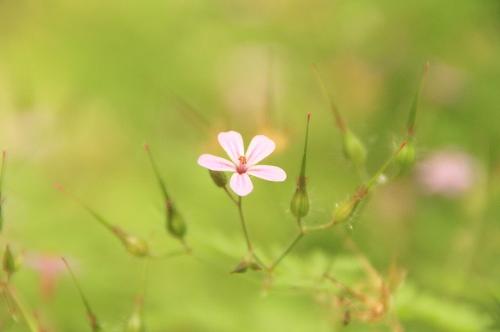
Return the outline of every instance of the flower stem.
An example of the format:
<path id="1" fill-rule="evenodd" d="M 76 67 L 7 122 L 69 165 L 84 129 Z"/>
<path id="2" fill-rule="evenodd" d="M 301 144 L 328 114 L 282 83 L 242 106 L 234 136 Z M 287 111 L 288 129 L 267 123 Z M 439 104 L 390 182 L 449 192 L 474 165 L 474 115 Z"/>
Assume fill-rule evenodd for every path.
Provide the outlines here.
<path id="1" fill-rule="evenodd" d="M 38 332 L 39 330 L 36 320 L 33 316 L 33 314 L 28 310 L 24 304 L 19 298 L 13 289 L 11 289 L 9 285 L 5 284 L 3 286 L 5 293 L 6 298 L 10 298 L 15 306 L 16 306 L 28 327 L 31 332 Z"/>
<path id="2" fill-rule="evenodd" d="M 246 242 L 249 253 L 253 254 L 253 248 L 249 235 L 244 216 L 242 206 L 242 198 L 241 196 L 238 198 L 237 205 L 240 219 L 242 227 Z"/>
<path id="3" fill-rule="evenodd" d="M 285 250 L 274 262 L 269 268 L 269 272 L 272 272 L 278 265 L 294 248 L 297 244 L 306 234 L 302 228 L 301 228 L 300 232 L 297 235 L 292 241 L 288 247 Z"/>
<path id="4" fill-rule="evenodd" d="M 228 196 L 235 205 L 238 205 L 238 202 L 230 192 L 227 187 L 228 186 L 224 186 L 223 189 Z"/>

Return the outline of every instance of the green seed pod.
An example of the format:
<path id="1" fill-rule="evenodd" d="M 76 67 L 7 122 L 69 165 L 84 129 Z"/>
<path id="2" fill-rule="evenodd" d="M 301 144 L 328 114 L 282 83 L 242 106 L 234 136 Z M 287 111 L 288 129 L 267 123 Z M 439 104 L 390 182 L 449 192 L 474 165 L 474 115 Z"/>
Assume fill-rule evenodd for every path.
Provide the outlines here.
<path id="1" fill-rule="evenodd" d="M 3 269 L 4 271 L 7 275 L 9 279 L 18 269 L 18 265 L 9 245 L 7 245 L 4 253 L 3 260 Z"/>
<path id="2" fill-rule="evenodd" d="M 217 187 L 224 188 L 227 184 L 227 178 L 225 173 L 223 172 L 209 170 L 209 173 L 213 181 Z"/>
<path id="3" fill-rule="evenodd" d="M 300 218 L 304 217 L 308 214 L 309 210 L 309 199 L 306 186 L 307 186 L 306 170 L 307 158 L 308 141 L 309 133 L 309 128 L 311 113 L 308 113 L 307 116 L 305 139 L 301 165 L 299 177 L 298 177 L 296 190 L 293 196 L 290 204 L 290 208 L 292 213 L 300 222 Z"/>
<path id="4" fill-rule="evenodd" d="M 149 254 L 149 248 L 147 242 L 144 240 L 135 236 L 129 235 L 127 235 L 122 238 L 122 241 L 126 248 L 129 253 L 135 256 L 140 257 L 148 256 Z"/>
<path id="5" fill-rule="evenodd" d="M 249 269 L 253 270 L 254 271 L 259 271 L 263 269 L 258 265 L 258 264 L 253 261 L 243 260 L 230 272 L 233 273 L 244 273 Z"/>
<path id="6" fill-rule="evenodd" d="M 167 210 L 167 229 L 170 234 L 175 237 L 179 239 L 183 239 L 187 232 L 187 226 L 184 220 L 180 214 L 176 210 L 172 205 L 168 205 Z"/>
<path id="7" fill-rule="evenodd" d="M 340 224 L 345 222 L 349 220 L 353 215 L 362 199 L 368 194 L 368 188 L 364 186 L 361 186 L 354 195 L 337 205 L 333 212 L 333 216 L 332 216 L 334 224 Z"/>
<path id="8" fill-rule="evenodd" d="M 290 206 L 292 214 L 296 217 L 299 218 L 305 217 L 308 213 L 309 211 L 309 200 L 307 192 L 298 188 L 297 189 L 292 198 L 291 204 Z"/>
<path id="9" fill-rule="evenodd" d="M 361 140 L 351 131 L 348 128 L 343 134 L 343 151 L 347 159 L 353 162 L 356 167 L 360 168 L 364 167 L 366 160 L 367 152 L 365 147 Z"/>
<path id="10" fill-rule="evenodd" d="M 400 173 L 405 173 L 409 171 L 411 169 L 415 162 L 416 157 L 415 146 L 413 142 L 409 142 L 401 149 L 396 157 L 396 162 L 399 167 Z"/>
<path id="11" fill-rule="evenodd" d="M 249 266 L 249 262 L 245 261 L 241 261 L 231 272 L 232 273 L 244 273 L 248 270 Z"/>
<path id="12" fill-rule="evenodd" d="M 346 200 L 337 205 L 333 212 L 333 216 L 334 224 L 340 224 L 345 222 L 349 220 L 352 216 L 359 202 L 359 201 L 350 198 Z"/>
<path id="13" fill-rule="evenodd" d="M 134 310 L 134 311 L 128 320 L 125 328 L 125 332 L 145 332 L 146 330 L 143 321 L 142 316 L 139 310 Z"/>

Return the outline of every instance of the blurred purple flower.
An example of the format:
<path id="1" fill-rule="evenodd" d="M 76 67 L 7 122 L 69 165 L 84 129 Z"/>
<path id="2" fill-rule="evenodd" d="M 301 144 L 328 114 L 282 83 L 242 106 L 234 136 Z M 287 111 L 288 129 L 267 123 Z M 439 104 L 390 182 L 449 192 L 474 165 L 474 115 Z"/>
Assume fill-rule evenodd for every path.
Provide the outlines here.
<path id="1" fill-rule="evenodd" d="M 472 156 L 464 152 L 455 150 L 441 150 L 431 154 L 420 163 L 417 168 L 417 178 L 419 183 L 425 192 L 429 194 L 435 194 L 450 197 L 455 197 L 460 195 L 467 191 L 473 186 L 477 179 L 477 170 L 476 163 Z"/>
<path id="2" fill-rule="evenodd" d="M 38 273 L 40 282 L 40 291 L 42 295 L 45 299 L 50 299 L 54 293 L 56 284 L 58 279 L 61 274 L 65 269 L 65 267 L 60 257 L 55 255 L 45 254 L 39 254 L 28 257 L 27 261 L 27 265 L 33 269 Z"/>

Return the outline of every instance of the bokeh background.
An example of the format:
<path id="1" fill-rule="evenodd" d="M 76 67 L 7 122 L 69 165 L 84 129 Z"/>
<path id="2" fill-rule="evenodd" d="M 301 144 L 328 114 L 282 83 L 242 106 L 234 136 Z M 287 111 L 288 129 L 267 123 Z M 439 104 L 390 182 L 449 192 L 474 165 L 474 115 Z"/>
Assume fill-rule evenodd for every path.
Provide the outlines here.
<path id="1" fill-rule="evenodd" d="M 494 0 L 352 1 L 343 0 L 125 1 L 1 0 L 0 5 L 0 147 L 9 153 L 3 192 L 5 224 L 0 240 L 22 256 L 24 263 L 12 281 L 20 297 L 48 331 L 89 331 L 81 301 L 66 271 L 59 266 L 57 256 L 68 257 L 92 305 L 107 331 L 122 331 L 142 282 L 144 262 L 127 254 L 121 245 L 80 207 L 52 187 L 57 181 L 116 224 L 149 240 L 156 253 L 179 249 L 179 244 L 165 233 L 161 197 L 142 145 L 146 142 L 151 146 L 170 191 L 189 225 L 187 238 L 198 258 L 180 257 L 149 262 L 144 317 L 148 331 L 391 331 L 388 321 L 397 318 L 406 331 L 493 331 L 499 328 L 500 268 L 500 149 L 499 113 L 500 107 L 500 3 Z M 407 113 L 425 61 L 431 64 L 417 120 L 418 162 L 414 171 L 379 187 L 351 224 L 307 237 L 276 272 L 275 285 L 263 291 L 261 274 L 229 275 L 245 250 L 236 210 L 195 161 L 202 152 L 222 153 L 215 139 L 219 131 L 233 129 L 243 133 L 248 143 L 253 134 L 263 133 L 275 139 L 279 146 L 268 162 L 284 167 L 290 178 L 283 184 L 255 181 L 255 190 L 244 202 L 251 234 L 260 254 L 268 261 L 291 240 L 296 226 L 289 209 L 302 148 L 306 112 L 312 113 L 308 174 L 311 208 L 307 223 L 327 222 L 335 203 L 350 195 L 360 180 L 342 154 L 339 135 L 310 65 L 316 64 L 347 121 L 366 144 L 369 152 L 368 168 L 372 173 L 393 150 L 394 144 L 403 137 Z M 349 236 L 383 276 L 393 263 L 407 271 L 405 280 L 393 295 L 391 312 L 378 323 L 353 322 L 342 328 L 342 312 L 326 294 L 313 290 L 323 269 L 333 265 L 341 280 L 356 288 L 364 281 L 356 255 L 342 243 Z M 0 304 L 0 331 L 27 331 L 23 322 L 11 323 L 5 304 Z"/>

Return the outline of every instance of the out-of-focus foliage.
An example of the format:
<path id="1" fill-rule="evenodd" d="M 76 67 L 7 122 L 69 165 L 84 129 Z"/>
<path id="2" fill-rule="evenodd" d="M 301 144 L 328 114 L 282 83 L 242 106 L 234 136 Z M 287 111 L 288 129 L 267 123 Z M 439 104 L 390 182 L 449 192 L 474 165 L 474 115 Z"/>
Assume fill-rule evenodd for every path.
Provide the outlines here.
<path id="1" fill-rule="evenodd" d="M 123 247 L 82 209 L 53 189 L 53 182 L 61 183 L 112 223 L 149 242 L 151 252 L 158 256 L 183 249 L 181 244 L 165 232 L 165 204 L 142 146 L 147 141 L 154 150 L 158 167 L 188 228 L 185 238 L 193 250 L 193 256 L 181 255 L 150 259 L 141 319 L 149 331 L 399 331 L 498 331 L 500 287 L 500 159 L 498 122 L 500 98 L 500 4 L 493 0 L 394 1 L 343 0 L 127 1 L 0 0 L 0 149 L 8 151 L 8 164 L 1 191 L 2 230 L 0 241 L 1 255 L 6 244 L 25 259 L 8 286 L 0 284 L 0 331 L 26 331 L 22 316 L 9 293 L 15 294 L 37 322 L 49 331 L 88 331 L 84 310 L 68 274 L 58 264 L 58 255 L 67 257 L 105 331 L 123 331 L 134 312 L 134 300 L 143 288 L 143 261 L 127 254 Z M 367 147 L 366 169 L 372 175 L 406 135 L 406 121 L 424 62 L 431 62 L 415 126 L 415 168 L 396 178 L 389 171 L 387 183 L 379 185 L 345 225 L 306 236 L 268 279 L 258 272 L 229 274 L 246 250 L 235 207 L 196 162 L 200 152 L 221 153 L 216 140 L 218 131 L 232 129 L 243 132 L 247 142 L 254 134 L 265 134 L 277 141 L 277 150 L 268 161 L 287 170 L 288 180 L 282 184 L 255 181 L 255 191 L 243 202 L 250 233 L 258 254 L 267 263 L 276 258 L 295 235 L 297 224 L 289 209 L 300 168 L 305 114 L 312 113 L 307 162 L 307 192 L 310 205 L 304 224 L 317 225 L 328 221 L 337 203 L 349 198 L 359 183 L 359 175 L 342 153 L 342 139 L 310 65 L 315 64 L 350 127 Z M 358 249 L 345 244 L 350 238 Z"/>

